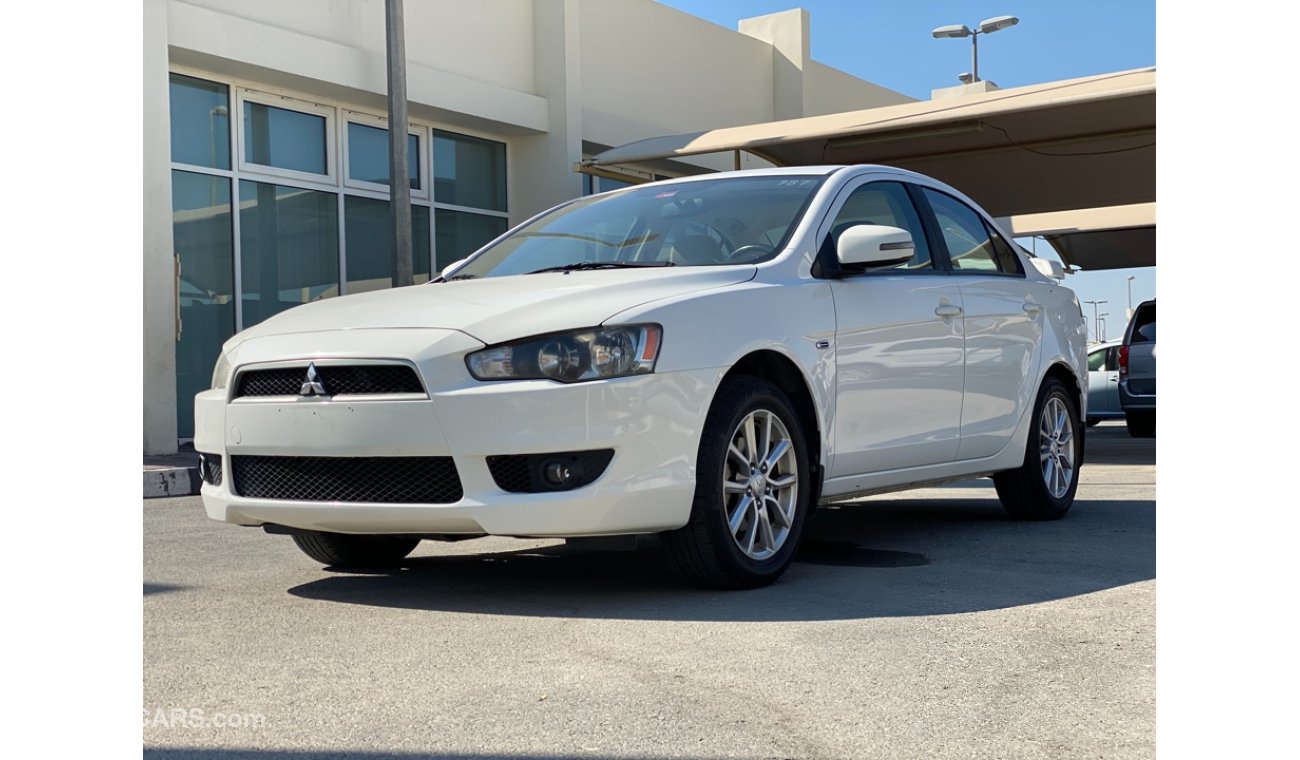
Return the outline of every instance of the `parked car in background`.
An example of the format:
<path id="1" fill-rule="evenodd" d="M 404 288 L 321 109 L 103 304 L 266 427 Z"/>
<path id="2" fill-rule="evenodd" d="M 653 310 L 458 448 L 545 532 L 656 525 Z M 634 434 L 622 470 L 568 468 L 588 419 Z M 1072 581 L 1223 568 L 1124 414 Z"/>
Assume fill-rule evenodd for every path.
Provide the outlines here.
<path id="1" fill-rule="evenodd" d="M 1122 341 L 1116 340 L 1090 346 L 1088 352 L 1088 387 L 1087 426 L 1093 426 L 1106 419 L 1124 418 L 1124 411 L 1120 408 L 1118 358 Z"/>
<path id="2" fill-rule="evenodd" d="M 398 563 L 424 539 L 447 540 L 483 535 L 573 537 L 658 533 L 683 577 L 704 587 L 745 588 L 773 582 L 793 560 L 807 515 L 820 502 L 991 475 L 1004 508 L 1018 519 L 1062 518 L 1074 500 L 1084 447 L 1086 331 L 1078 297 L 1058 281 L 1061 267 L 1018 252 L 992 218 L 955 189 L 917 173 L 878 166 L 784 168 L 704 175 L 618 190 L 567 202 L 512 229 L 428 284 L 321 300 L 288 310 L 232 337 L 223 348 L 210 389 L 197 396 L 195 449 L 202 453 L 203 501 L 210 518 L 291 535 L 304 552 L 324 565 L 361 567 Z"/>
<path id="3" fill-rule="evenodd" d="M 1130 435 L 1137 437 L 1155 437 L 1156 425 L 1156 301 L 1152 299 L 1138 306 L 1126 330 L 1119 354 L 1120 400 Z"/>

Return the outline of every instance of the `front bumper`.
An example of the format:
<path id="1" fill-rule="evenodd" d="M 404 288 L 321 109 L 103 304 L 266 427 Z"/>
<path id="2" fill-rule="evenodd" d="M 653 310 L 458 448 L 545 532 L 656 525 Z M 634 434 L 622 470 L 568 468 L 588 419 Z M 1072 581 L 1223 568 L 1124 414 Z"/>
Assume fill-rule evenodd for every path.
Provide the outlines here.
<path id="1" fill-rule="evenodd" d="M 572 536 L 651 532 L 678 528 L 687 522 L 694 491 L 695 460 L 704 418 L 723 369 L 694 370 L 565 385 L 548 381 L 477 382 L 464 370 L 463 355 L 483 345 L 456 331 L 412 329 L 347 331 L 254 339 L 236 348 L 230 358 L 237 367 L 283 361 L 373 359 L 413 362 L 429 392 L 429 398 L 407 399 L 228 399 L 228 390 L 209 390 L 196 396 L 196 450 L 222 458 L 224 476 L 220 485 L 204 484 L 201 493 L 209 517 L 240 525 L 277 524 L 292 528 L 348 533 L 488 534 L 518 536 Z M 250 499 L 233 493 L 230 455 L 341 457 L 453 457 L 465 495 L 450 504 L 401 504 Z M 487 456 L 601 449 L 616 451 L 606 471 L 593 483 L 567 492 L 509 493 L 497 486 L 487 466 Z"/>

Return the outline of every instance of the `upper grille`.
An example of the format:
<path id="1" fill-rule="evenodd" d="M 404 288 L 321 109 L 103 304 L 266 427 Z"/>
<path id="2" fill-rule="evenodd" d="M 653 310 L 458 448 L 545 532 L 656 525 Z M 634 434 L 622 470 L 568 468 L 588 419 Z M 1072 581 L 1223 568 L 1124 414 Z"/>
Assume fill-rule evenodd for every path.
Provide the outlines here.
<path id="1" fill-rule="evenodd" d="M 459 501 L 463 496 L 463 489 L 453 459 L 448 457 L 307 457 L 238 455 L 231 458 L 234 493 L 245 497 L 278 500 L 359 502 L 412 504 L 444 504 Z"/>
<path id="2" fill-rule="evenodd" d="M 327 395 L 425 393 L 421 383 L 413 368 L 407 365 L 381 364 L 377 365 L 350 365 L 346 366 L 316 365 L 316 373 Z M 234 397 L 299 395 L 307 373 L 307 366 L 246 371 L 240 374 Z"/>
<path id="3" fill-rule="evenodd" d="M 504 491 L 516 493 L 536 493 L 569 490 L 590 484 L 603 474 L 614 454 L 612 449 L 518 455 L 491 455 L 485 458 L 495 484 Z M 568 479 L 557 484 L 546 477 L 546 468 L 553 464 L 561 465 L 569 474 Z"/>

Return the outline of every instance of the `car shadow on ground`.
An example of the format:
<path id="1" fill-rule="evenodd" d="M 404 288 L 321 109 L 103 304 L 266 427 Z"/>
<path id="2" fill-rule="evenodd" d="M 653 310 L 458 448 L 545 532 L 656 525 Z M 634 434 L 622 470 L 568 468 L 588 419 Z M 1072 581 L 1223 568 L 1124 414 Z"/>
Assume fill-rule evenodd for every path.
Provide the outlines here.
<path id="1" fill-rule="evenodd" d="M 424 610 L 524 616 L 695 621 L 800 621 L 949 614 L 1005 608 L 1079 595 L 1151 579 L 1155 577 L 1155 504 L 1151 501 L 1079 500 L 1065 520 L 1027 523 L 1007 518 L 995 497 L 951 499 L 895 499 L 822 507 L 811 518 L 799 556 L 784 577 L 771 587 L 743 592 L 707 591 L 686 587 L 672 574 L 657 538 L 645 537 L 634 552 L 594 552 L 563 546 L 493 553 L 411 557 L 400 568 L 362 573 L 337 571 L 288 591 L 297 597 L 325 602 Z M 971 497 L 992 493 L 972 489 Z"/>

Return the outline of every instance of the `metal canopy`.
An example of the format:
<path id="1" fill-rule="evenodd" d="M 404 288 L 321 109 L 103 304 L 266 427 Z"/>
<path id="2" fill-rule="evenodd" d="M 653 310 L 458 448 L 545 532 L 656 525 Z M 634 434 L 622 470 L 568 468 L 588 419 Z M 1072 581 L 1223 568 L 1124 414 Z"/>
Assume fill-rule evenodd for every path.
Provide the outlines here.
<path id="1" fill-rule="evenodd" d="M 1148 68 L 1009 89 L 848 112 L 648 139 L 607 150 L 587 163 L 603 166 L 742 149 L 781 166 L 802 165 L 879 163 L 918 171 L 957 187 L 997 217 L 1154 203 L 1156 143 L 1155 68 Z M 1154 213 L 1148 227 L 1127 225 L 1121 230 L 1058 231 L 1047 236 L 1068 263 L 1091 269 L 1150 265 L 1155 263 Z"/>

